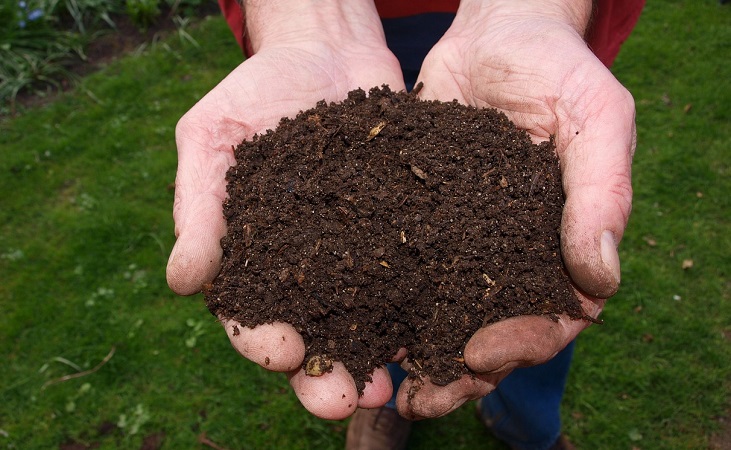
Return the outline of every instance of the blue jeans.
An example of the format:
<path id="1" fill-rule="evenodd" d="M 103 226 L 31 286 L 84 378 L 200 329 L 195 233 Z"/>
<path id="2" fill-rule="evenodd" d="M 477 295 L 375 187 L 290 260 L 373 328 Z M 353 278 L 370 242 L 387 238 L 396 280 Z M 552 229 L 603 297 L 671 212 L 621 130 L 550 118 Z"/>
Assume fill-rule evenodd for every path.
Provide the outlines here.
<path id="1" fill-rule="evenodd" d="M 428 52 L 438 41 L 450 26 L 455 14 L 445 13 L 428 13 L 406 17 L 390 19 L 382 19 L 384 31 L 389 48 L 399 61 L 406 85 L 407 91 L 413 89 L 417 77 L 420 71 L 422 63 Z"/>
<path id="2" fill-rule="evenodd" d="M 574 348 L 574 341 L 548 362 L 537 366 L 517 369 L 500 382 L 494 391 L 481 400 L 482 417 L 490 423 L 490 430 L 495 436 L 515 449 L 534 450 L 548 449 L 555 443 L 561 432 L 561 424 L 559 410 L 570 366 Z M 399 365 L 391 363 L 387 365 L 394 387 L 394 394 L 386 406 L 395 409 L 395 400 L 398 387 L 408 374 Z"/>

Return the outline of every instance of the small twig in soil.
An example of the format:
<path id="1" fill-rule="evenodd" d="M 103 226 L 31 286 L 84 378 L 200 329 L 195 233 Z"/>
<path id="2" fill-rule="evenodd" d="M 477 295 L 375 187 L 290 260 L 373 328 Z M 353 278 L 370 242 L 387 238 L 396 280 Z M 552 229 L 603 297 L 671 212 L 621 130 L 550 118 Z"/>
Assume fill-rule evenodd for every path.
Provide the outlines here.
<path id="1" fill-rule="evenodd" d="M 203 445 L 210 447 L 216 450 L 227 450 L 226 448 L 219 445 L 212 441 L 206 436 L 206 432 L 202 432 L 198 437 L 198 442 Z"/>
<path id="2" fill-rule="evenodd" d="M 111 359 L 117 349 L 114 345 L 109 352 L 102 361 L 93 368 L 89 370 L 78 372 L 74 374 L 67 375 L 62 377 L 47 381 L 42 387 L 42 390 L 49 386 L 55 384 L 67 381 L 73 379 L 78 378 L 95 373 Z"/>
<path id="3" fill-rule="evenodd" d="M 499 148 L 500 154 L 505 164 L 506 169 L 511 167 L 510 164 L 509 160 L 501 148 L 500 150 Z"/>
<path id="4" fill-rule="evenodd" d="M 532 197 L 535 188 L 536 188 L 539 177 L 542 175 L 542 171 L 537 171 L 532 178 L 530 187 L 529 192 L 529 197 Z"/>
<path id="5" fill-rule="evenodd" d="M 587 314 L 588 315 L 585 315 L 581 318 L 583 319 L 590 322 L 594 324 L 603 325 L 604 323 L 605 322 L 601 319 L 595 318 Z"/>
<path id="6" fill-rule="evenodd" d="M 324 156 L 324 151 L 330 143 L 332 141 L 333 137 L 337 135 L 340 131 L 342 127 L 342 123 L 333 132 L 329 132 L 325 140 L 321 142 L 318 146 L 317 153 L 318 159 L 322 160 Z"/>
<path id="7" fill-rule="evenodd" d="M 488 312 L 483 319 L 481 326 L 482 327 L 484 327 L 490 323 L 495 316 L 495 312 L 493 311 Z"/>

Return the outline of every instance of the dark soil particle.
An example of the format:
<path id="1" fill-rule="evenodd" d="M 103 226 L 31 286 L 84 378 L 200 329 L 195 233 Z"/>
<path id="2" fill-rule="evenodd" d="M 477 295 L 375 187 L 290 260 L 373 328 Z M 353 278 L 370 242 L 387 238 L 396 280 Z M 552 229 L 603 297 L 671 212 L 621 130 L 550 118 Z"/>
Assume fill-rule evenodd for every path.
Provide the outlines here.
<path id="1" fill-rule="evenodd" d="M 282 119 L 277 129 L 240 144 L 235 151 L 237 163 L 227 174 L 229 197 L 223 206 L 229 233 L 222 241 L 223 261 L 221 273 L 205 290 L 206 305 L 215 316 L 235 319 L 247 327 L 277 321 L 292 324 L 304 338 L 307 353 L 302 366 L 315 376 L 332 367 L 321 362 L 341 361 L 354 377 L 361 392 L 373 369 L 388 362 L 404 346 L 413 365 L 412 376 L 428 376 L 433 383 L 444 385 L 470 372 L 463 360 L 464 345 L 479 327 L 513 316 L 567 314 L 576 320 L 584 315 L 564 269 L 559 251 L 559 233 L 563 198 L 558 161 L 551 141 L 536 146 L 500 112 L 450 103 L 419 100 L 415 94 L 393 93 L 386 86 L 369 91 L 355 90 L 340 104 L 321 103 L 291 119 Z"/>

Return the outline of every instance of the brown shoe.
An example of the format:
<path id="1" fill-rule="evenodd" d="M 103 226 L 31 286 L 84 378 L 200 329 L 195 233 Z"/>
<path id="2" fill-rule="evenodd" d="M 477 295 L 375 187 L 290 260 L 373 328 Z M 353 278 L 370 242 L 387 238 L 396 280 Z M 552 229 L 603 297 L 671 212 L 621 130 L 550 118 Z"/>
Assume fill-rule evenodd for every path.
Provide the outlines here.
<path id="1" fill-rule="evenodd" d="M 576 450 L 576 448 L 564 435 L 560 435 L 556 442 L 551 446 L 549 450 Z"/>
<path id="2" fill-rule="evenodd" d="M 395 409 L 384 407 L 373 409 L 357 409 L 348 425 L 346 439 L 346 450 L 401 450 L 405 449 L 411 429 L 412 422 L 401 417 Z"/>

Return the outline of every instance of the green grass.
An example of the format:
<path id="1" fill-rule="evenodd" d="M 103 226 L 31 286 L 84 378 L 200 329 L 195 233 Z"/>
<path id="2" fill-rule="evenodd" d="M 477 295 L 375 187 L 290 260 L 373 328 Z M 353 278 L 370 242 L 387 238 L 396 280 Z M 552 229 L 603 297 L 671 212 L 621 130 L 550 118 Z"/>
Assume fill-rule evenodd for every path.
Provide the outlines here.
<path id="1" fill-rule="evenodd" d="M 627 42 L 614 68 L 619 79 L 633 92 L 637 105 L 638 145 L 633 171 L 634 209 L 622 247 L 623 285 L 618 295 L 608 303 L 604 317 L 606 325 L 589 330 L 580 341 L 565 407 L 568 434 L 589 448 L 706 448 L 708 436 L 728 407 L 731 376 L 731 310 L 730 301 L 731 237 L 731 180 L 729 171 L 731 140 L 731 68 L 726 61 L 731 49 L 731 9 L 712 1 L 695 2 L 667 1 L 648 3 L 635 34 Z M 693 267 L 683 270 L 684 260 L 692 260 Z"/>
<path id="2" fill-rule="evenodd" d="M 173 241 L 171 211 L 175 170 L 174 126 L 179 117 L 242 59 L 221 18 L 207 20 L 191 32 L 201 48 L 179 42 L 175 37 L 138 55 L 129 56 L 84 80 L 83 89 L 0 124 L 0 428 L 0 448 L 57 448 L 65 442 L 100 443 L 102 449 L 139 449 L 145 437 L 164 432 L 163 449 L 207 448 L 196 441 L 201 433 L 228 449 L 343 448 L 345 421 L 320 421 L 302 410 L 282 375 L 270 373 L 238 357 L 199 297 L 178 298 L 167 289 L 163 273 Z M 719 6 L 715 0 L 691 1 L 658 0 L 650 3 L 613 69 L 618 77 L 636 96 L 639 142 L 634 165 L 635 208 L 622 246 L 623 285 L 604 311 L 605 325 L 590 328 L 579 340 L 563 410 L 566 433 L 582 448 L 623 449 L 707 448 L 719 416 L 728 414 L 731 391 L 730 220 L 731 76 L 731 6 Z M 481 429 L 468 406 L 447 417 L 417 424 L 410 448 L 504 448 Z M 83 377 L 46 386 L 50 380 L 95 367 L 114 347 L 115 353 L 105 366 Z M 683 270 L 684 260 L 693 260 L 693 267 Z"/>

